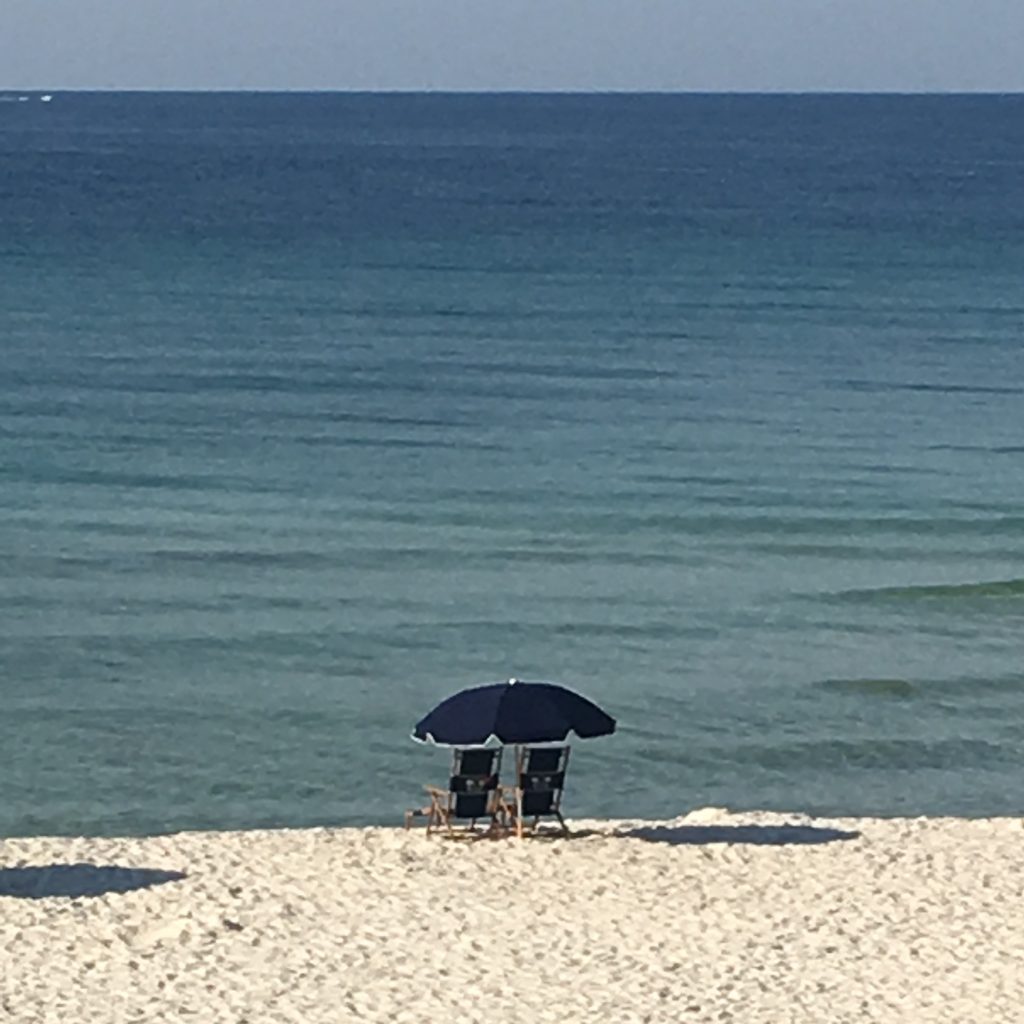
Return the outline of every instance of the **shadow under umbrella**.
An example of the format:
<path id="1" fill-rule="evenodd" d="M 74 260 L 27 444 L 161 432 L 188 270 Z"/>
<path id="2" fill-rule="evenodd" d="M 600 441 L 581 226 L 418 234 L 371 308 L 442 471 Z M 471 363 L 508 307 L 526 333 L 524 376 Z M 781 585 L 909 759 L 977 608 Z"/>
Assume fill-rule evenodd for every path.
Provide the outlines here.
<path id="1" fill-rule="evenodd" d="M 833 828 L 804 825 L 708 825 L 642 826 L 617 832 L 618 836 L 671 845 L 735 844 L 780 846 L 789 845 L 811 845 L 854 840 L 860 837 L 860 832 Z"/>

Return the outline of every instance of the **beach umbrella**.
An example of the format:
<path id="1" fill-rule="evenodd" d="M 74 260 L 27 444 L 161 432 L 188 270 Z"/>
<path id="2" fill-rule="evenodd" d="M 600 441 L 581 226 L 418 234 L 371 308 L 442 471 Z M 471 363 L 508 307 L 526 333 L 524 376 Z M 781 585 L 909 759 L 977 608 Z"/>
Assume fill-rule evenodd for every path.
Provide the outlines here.
<path id="1" fill-rule="evenodd" d="M 561 685 L 549 682 L 527 682 L 511 679 L 506 682 L 481 685 L 463 690 L 444 700 L 417 723 L 412 735 L 414 739 L 439 745 L 458 747 L 493 744 L 520 745 L 565 741 L 571 731 L 582 739 L 614 733 L 616 721 L 590 700 Z"/>

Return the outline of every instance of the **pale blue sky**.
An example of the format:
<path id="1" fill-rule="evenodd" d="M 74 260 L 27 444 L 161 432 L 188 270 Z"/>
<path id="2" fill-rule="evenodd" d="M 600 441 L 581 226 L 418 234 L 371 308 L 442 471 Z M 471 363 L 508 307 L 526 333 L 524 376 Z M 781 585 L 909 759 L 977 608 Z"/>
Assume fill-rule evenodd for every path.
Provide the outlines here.
<path id="1" fill-rule="evenodd" d="M 1024 91 L 1024 0 L 504 0 L 153 0 L 3 0 L 0 16 L 0 89 L 132 88 L 227 89 L 717 90 Z"/>

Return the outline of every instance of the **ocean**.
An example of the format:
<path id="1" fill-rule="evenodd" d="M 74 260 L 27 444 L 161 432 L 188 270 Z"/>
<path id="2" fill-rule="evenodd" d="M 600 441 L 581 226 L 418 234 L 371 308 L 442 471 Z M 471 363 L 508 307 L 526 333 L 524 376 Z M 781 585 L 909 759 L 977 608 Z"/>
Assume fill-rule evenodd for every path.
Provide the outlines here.
<path id="1" fill-rule="evenodd" d="M 425 783 L 447 778 L 448 753 L 409 740 L 414 721 L 455 689 L 510 677 L 555 680 L 589 695 L 619 720 L 614 737 L 575 743 L 564 805 L 570 815 L 667 818 L 704 805 L 842 815 L 1024 814 L 1024 96 L 59 94 L 0 108 L 0 835 L 142 833 L 184 829 L 399 823 Z"/>

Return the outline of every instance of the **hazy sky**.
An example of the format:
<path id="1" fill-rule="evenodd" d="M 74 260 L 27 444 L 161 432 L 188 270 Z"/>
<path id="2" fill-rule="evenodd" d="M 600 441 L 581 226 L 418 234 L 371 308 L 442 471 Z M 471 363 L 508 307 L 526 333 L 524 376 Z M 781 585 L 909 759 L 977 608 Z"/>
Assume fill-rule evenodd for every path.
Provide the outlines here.
<path id="1" fill-rule="evenodd" d="M 930 91 L 977 90 L 1024 91 L 1024 0 L 503 0 L 165 0 L 3 0 L 0 15 L 0 87 L 10 89 L 112 88 L 244 89 L 861 90 Z"/>

